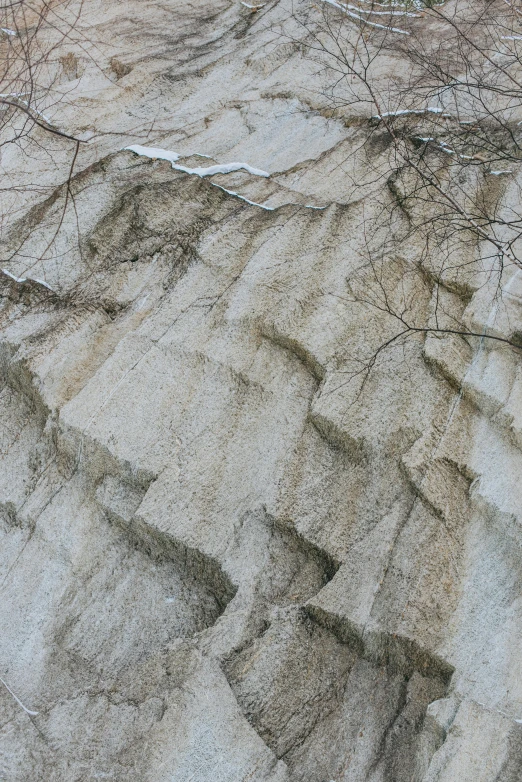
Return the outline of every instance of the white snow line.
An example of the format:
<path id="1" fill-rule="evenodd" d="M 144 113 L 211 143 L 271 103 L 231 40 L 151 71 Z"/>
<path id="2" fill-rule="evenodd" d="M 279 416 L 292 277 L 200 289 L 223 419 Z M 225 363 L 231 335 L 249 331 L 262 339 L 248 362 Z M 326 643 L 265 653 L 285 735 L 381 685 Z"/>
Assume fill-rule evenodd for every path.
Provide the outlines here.
<path id="1" fill-rule="evenodd" d="M 419 18 L 421 16 L 417 14 L 405 11 L 390 10 L 386 11 L 376 11 L 372 9 L 364 9 L 360 7 L 349 4 L 343 4 L 346 8 L 356 12 L 361 13 L 372 15 L 391 16 L 395 16 Z"/>
<path id="2" fill-rule="evenodd" d="M 128 147 L 123 148 L 123 151 L 131 151 L 138 155 L 147 157 L 151 159 L 163 159 L 171 162 L 172 168 L 179 171 L 202 178 L 220 173 L 227 174 L 241 169 L 245 170 L 253 175 L 268 178 L 270 174 L 262 170 L 254 168 L 247 164 L 241 163 L 220 164 L 206 168 L 197 168 L 191 169 L 187 167 L 179 165 L 174 161 L 180 160 L 180 154 L 158 148 L 146 147 L 139 145 L 133 145 Z M 251 200 L 214 182 L 210 182 L 211 185 L 232 196 L 241 200 L 250 205 L 258 207 L 268 211 L 274 211 L 277 207 L 270 207 Z M 298 204 L 288 204 L 305 208 L 317 210 L 324 210 L 328 206 L 318 206 Z M 197 154 L 198 156 L 208 158 L 209 156 Z"/>
<path id="3" fill-rule="evenodd" d="M 522 40 L 522 36 L 501 36 L 501 40 L 508 40 L 517 41 Z"/>
<path id="4" fill-rule="evenodd" d="M 363 3 L 367 5 L 371 5 L 373 7 L 390 8 L 397 8 L 406 10 L 409 7 L 404 4 L 396 2 L 384 3 L 374 2 L 374 0 L 358 0 L 359 3 Z"/>
<path id="5" fill-rule="evenodd" d="M 252 5 L 248 3 L 242 1 L 241 4 L 242 5 L 247 8 L 251 10 L 257 10 L 265 6 L 266 4 L 267 3 L 263 3 L 258 5 Z"/>
<path id="6" fill-rule="evenodd" d="M 17 33 L 14 31 L 7 28 L 0 28 L 0 31 L 10 36 L 17 36 Z"/>
<path id="7" fill-rule="evenodd" d="M 460 159 L 467 160 L 472 160 L 477 159 L 472 156 L 458 153 L 444 142 L 438 142 L 435 138 L 431 137 L 415 137 L 420 141 L 426 143 L 435 143 L 438 148 L 445 153 L 449 155 L 457 155 Z"/>
<path id="8" fill-rule="evenodd" d="M 401 8 L 407 8 L 407 6 L 402 3 L 392 1 L 388 3 L 384 3 L 374 2 L 374 0 L 359 0 L 360 3 L 371 4 L 372 6 L 376 6 L 386 8 L 390 7 Z"/>
<path id="9" fill-rule="evenodd" d="M 47 117 L 44 113 L 38 110 L 32 106 L 27 101 L 20 99 L 20 102 L 26 105 L 29 110 L 33 112 L 37 115 L 42 117 L 46 123 L 52 127 L 56 127 L 55 126 L 51 119 Z"/>
<path id="10" fill-rule="evenodd" d="M 335 2 L 335 0 L 321 0 L 321 2 L 329 4 L 339 9 L 352 18 L 369 26 L 404 35 L 411 35 L 408 31 L 384 25 L 370 21 L 349 10 L 349 9 L 346 5 Z"/>
<path id="11" fill-rule="evenodd" d="M 441 150 L 447 154 L 451 155 L 455 155 L 459 158 L 463 160 L 469 160 L 478 159 L 471 156 L 462 154 L 457 152 L 451 148 L 444 142 L 439 142 L 437 145 Z"/>
<path id="12" fill-rule="evenodd" d="M 234 191 L 229 190 L 213 182 L 209 183 L 226 193 L 243 201 L 250 205 L 258 207 L 268 211 L 273 211 L 284 206 L 296 206 L 302 208 L 317 210 L 324 210 L 328 208 L 328 205 L 322 206 L 306 205 L 293 202 L 288 202 L 278 207 L 270 207 L 250 200 Z"/>
<path id="13" fill-rule="evenodd" d="M 33 716 L 37 716 L 39 712 L 31 710 L 27 708 L 10 688 L 1 676 L 0 681 L 8 691 L 14 699 L 28 715 Z"/>
<path id="14" fill-rule="evenodd" d="M 498 176 L 505 175 L 513 173 L 513 171 L 511 170 L 495 170 L 497 171 L 490 170 L 488 173 L 491 175 Z"/>
<path id="15" fill-rule="evenodd" d="M 267 211 L 273 211 L 284 206 L 296 206 L 302 208 L 317 210 L 324 210 L 328 208 L 328 205 L 322 206 L 306 205 L 293 202 L 288 202 L 278 207 L 270 207 L 250 200 L 234 191 L 225 188 L 212 181 L 210 184 L 228 194 L 233 196 L 253 206 L 259 207 Z"/>
<path id="16" fill-rule="evenodd" d="M 29 109 L 30 112 L 33 112 L 37 115 L 43 118 L 46 123 L 51 127 L 56 128 L 55 124 L 45 114 L 29 104 L 29 102 L 23 100 L 21 96 L 30 94 L 29 92 L 20 93 L 0 94 L 0 98 L 16 98 Z"/>
<path id="17" fill-rule="evenodd" d="M 6 269 L 2 268 L 1 271 L 7 276 L 13 280 L 18 283 L 24 283 L 28 280 L 24 277 L 22 278 L 17 277 Z"/>
<path id="18" fill-rule="evenodd" d="M 249 204 L 263 209 L 267 211 L 274 211 L 276 207 L 269 207 L 259 203 L 250 200 L 234 191 L 229 190 L 217 184 L 218 183 L 211 182 L 210 184 L 226 193 L 243 201 Z"/>
<path id="19" fill-rule="evenodd" d="M 27 277 L 18 277 L 13 274 L 6 269 L 2 267 L 1 272 L 14 281 L 20 284 L 25 283 L 29 281 L 35 282 L 43 286 L 49 290 L 55 292 L 48 283 L 43 280 L 37 278 Z"/>
<path id="20" fill-rule="evenodd" d="M 125 148 L 133 153 L 153 159 L 162 159 L 170 161 L 173 169 L 181 171 L 185 173 L 202 177 L 212 176 L 219 173 L 226 174 L 240 170 L 245 170 L 252 175 L 266 178 L 271 175 L 267 172 L 253 167 L 248 164 L 239 162 L 235 162 L 227 164 L 219 164 L 205 168 L 200 167 L 196 168 L 189 168 L 181 165 L 177 165 L 175 161 L 180 160 L 180 154 L 158 148 L 151 148 L 138 145 L 133 145 Z"/>
<path id="21" fill-rule="evenodd" d="M 427 107 L 429 108 L 416 110 L 412 109 L 399 110 L 392 112 L 386 112 L 380 115 L 375 115 L 370 118 L 380 120 L 384 118 L 410 115 L 421 116 L 427 114 L 436 114 L 441 116 L 444 118 L 450 118 L 451 114 L 444 113 L 443 109 L 436 107 Z"/>
<path id="22" fill-rule="evenodd" d="M 270 176 L 269 173 L 259 169 L 254 168 L 245 163 L 233 162 L 234 163 L 217 165 L 206 168 L 200 168 L 200 167 L 192 169 L 179 165 L 173 164 L 173 168 L 189 174 L 193 174 L 201 177 L 212 176 L 219 173 L 226 174 L 243 169 L 255 176 L 265 177 L 266 178 Z"/>
<path id="23" fill-rule="evenodd" d="M 140 146 L 142 145 L 132 145 L 123 149 L 126 150 L 131 151 L 138 155 L 147 157 L 153 159 L 157 159 L 166 160 L 172 163 L 176 161 L 180 158 L 180 154 L 159 148 Z"/>
<path id="24" fill-rule="evenodd" d="M 452 155 L 457 154 L 455 150 L 450 147 L 449 146 L 449 145 L 444 142 L 437 142 L 437 146 L 444 152 L 447 154 Z"/>
<path id="25" fill-rule="evenodd" d="M 41 285 L 51 291 L 54 292 L 54 291 L 48 283 L 38 278 L 28 278 L 31 280 Z"/>

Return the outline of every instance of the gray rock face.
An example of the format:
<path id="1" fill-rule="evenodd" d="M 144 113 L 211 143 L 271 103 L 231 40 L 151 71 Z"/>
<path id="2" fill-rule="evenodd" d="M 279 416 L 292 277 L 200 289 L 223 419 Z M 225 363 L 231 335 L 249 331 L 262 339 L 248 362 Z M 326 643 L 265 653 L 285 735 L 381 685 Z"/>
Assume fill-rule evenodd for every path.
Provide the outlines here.
<path id="1" fill-rule="evenodd" d="M 313 97 L 321 79 L 299 45 L 300 26 L 284 39 L 278 26 L 290 18 L 291 2 L 271 0 L 257 13 L 230 1 L 151 3 L 92 3 L 85 12 L 90 39 L 100 43 L 98 69 L 88 60 L 62 77 L 70 98 L 55 121 L 78 129 L 95 122 L 103 134 L 81 151 L 72 186 L 75 198 L 49 256 L 41 257 L 63 209 L 61 197 L 21 201 L 4 237 L 4 256 L 17 247 L 0 279 L 0 622 L 0 780 L 71 782 L 97 779 L 184 782 L 516 782 L 522 781 L 522 533 L 522 378 L 519 354 L 501 343 L 473 345 L 454 335 L 409 340 L 399 358 L 375 366 L 361 395 L 347 380 L 352 353 L 386 334 L 386 319 L 348 302 L 364 246 L 361 225 L 390 193 L 375 192 L 362 160 L 353 154 L 348 165 L 361 186 L 353 191 L 343 165 L 367 131 L 364 123 L 325 116 Z M 492 314 L 482 284 L 443 290 L 448 312 L 481 330 Z M 507 337 L 522 328 L 522 280 L 515 279 L 494 324 Z M 419 317 L 430 318 L 432 286 L 428 273 L 414 295 Z M 198 176 L 192 170 L 239 161 L 269 174 L 263 177 L 244 169 Z M 180 154 L 175 168 L 158 153 L 145 156 L 120 148 L 139 143 Z M 14 157 L 2 162 L 23 184 L 32 175 L 27 160 Z M 56 177 L 43 153 L 35 164 L 47 185 Z M 66 176 L 69 147 L 55 153 Z"/>

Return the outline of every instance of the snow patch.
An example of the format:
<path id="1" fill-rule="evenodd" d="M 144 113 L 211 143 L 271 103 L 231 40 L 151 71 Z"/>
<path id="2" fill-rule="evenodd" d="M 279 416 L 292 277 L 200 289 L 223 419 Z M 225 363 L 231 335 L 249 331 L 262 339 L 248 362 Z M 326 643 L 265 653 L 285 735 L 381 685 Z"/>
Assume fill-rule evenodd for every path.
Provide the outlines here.
<path id="1" fill-rule="evenodd" d="M 53 291 L 53 290 L 49 284 L 43 280 L 42 280 L 38 278 L 28 278 L 31 280 L 41 285 L 51 291 Z"/>
<path id="2" fill-rule="evenodd" d="M 436 107 L 428 107 L 428 108 L 416 110 L 410 109 L 399 110 L 392 112 L 386 112 L 380 115 L 376 115 L 372 116 L 372 119 L 382 120 L 383 118 L 410 115 L 420 116 L 431 113 L 439 115 L 445 118 L 450 118 L 451 114 L 444 113 L 443 109 Z"/>
<path id="3" fill-rule="evenodd" d="M 455 155 L 459 158 L 463 160 L 473 160 L 478 158 L 468 155 L 458 153 L 447 144 L 442 141 L 438 142 L 436 138 L 430 137 L 415 137 L 420 141 L 424 143 L 434 143 L 440 150 L 446 154 L 451 155 Z"/>
<path id="4" fill-rule="evenodd" d="M 25 105 L 30 111 L 35 113 L 36 115 L 41 117 L 46 123 L 52 127 L 55 127 L 51 119 L 42 112 L 37 109 L 33 106 L 31 106 L 29 102 L 20 98 L 19 97 L 19 102 Z"/>
<path id="5" fill-rule="evenodd" d="M 202 177 L 213 176 L 217 174 L 228 174 L 240 170 L 244 170 L 253 175 L 266 178 L 271 175 L 267 172 L 253 167 L 246 163 L 238 162 L 234 162 L 226 164 L 219 164 L 204 168 L 203 167 L 189 168 L 175 163 L 181 157 L 178 153 L 158 148 L 148 147 L 137 145 L 132 145 L 123 149 L 131 151 L 138 155 L 147 157 L 151 159 L 162 159 L 171 162 L 173 169 L 181 171 L 185 173 Z"/>
<path id="6" fill-rule="evenodd" d="M 33 711 L 27 708 L 10 688 L 1 676 L 0 681 L 15 700 L 28 715 L 33 716 L 38 716 L 38 711 Z"/>
<path id="7" fill-rule="evenodd" d="M 13 280 L 18 283 L 25 283 L 28 279 L 24 277 L 17 277 L 6 269 L 2 269 L 1 271 L 7 276 Z"/>
<path id="8" fill-rule="evenodd" d="M 29 281 L 34 282 L 44 287 L 53 292 L 54 292 L 49 284 L 43 280 L 37 278 L 27 277 L 18 277 L 7 270 L 8 269 L 3 268 L 0 271 L 9 278 L 15 282 L 21 284 L 25 283 Z"/>
<path id="9" fill-rule="evenodd" d="M 125 148 L 125 149 L 133 152 L 138 155 L 147 157 L 154 160 L 158 159 L 162 160 L 166 160 L 172 163 L 176 161 L 180 158 L 179 154 L 174 152 L 168 151 L 161 148 L 147 147 L 139 145 L 133 145 Z"/>
<path id="10" fill-rule="evenodd" d="M 234 191 L 229 190 L 217 184 L 212 182 L 211 184 L 224 192 L 245 202 L 249 204 L 263 209 L 267 211 L 274 211 L 276 207 L 269 207 L 259 203 L 251 201 L 251 200 L 241 195 Z"/>
<path id="11" fill-rule="evenodd" d="M 419 18 L 419 14 L 408 12 L 404 10 L 398 10 L 377 11 L 372 8 L 370 9 L 364 9 L 360 7 L 349 4 L 343 4 L 347 8 L 353 11 L 360 13 L 375 15 L 388 16 L 393 16 L 410 17 Z"/>
<path id="12" fill-rule="evenodd" d="M 358 14 L 350 10 L 350 6 L 340 3 L 334 1 L 336 0 L 321 0 L 321 2 L 326 3 L 335 7 L 344 12 L 348 16 L 368 26 L 403 35 L 411 35 L 408 31 L 374 22 L 369 21 Z M 357 10 L 362 11 L 362 8 Z"/>
<path id="13" fill-rule="evenodd" d="M 245 170 L 252 175 L 266 178 L 271 175 L 267 172 L 253 167 L 248 164 L 236 162 L 227 164 L 219 164 L 204 168 L 189 168 L 176 163 L 181 157 L 178 153 L 158 148 L 133 145 L 122 149 L 153 160 L 160 159 L 170 161 L 173 169 L 192 175 L 196 175 L 201 178 L 210 177 L 216 174 L 226 174 L 240 170 Z M 232 196 L 250 205 L 269 211 L 275 211 L 276 207 L 270 207 L 247 198 L 214 182 L 210 182 L 211 185 Z M 288 204 L 316 210 L 324 210 L 328 206 L 320 206 L 296 204 Z M 208 158 L 210 156 L 193 153 L 200 157 Z"/>
<path id="14" fill-rule="evenodd" d="M 200 167 L 192 169 L 176 165 L 172 168 L 183 171 L 186 173 L 193 174 L 201 177 L 212 176 L 216 174 L 228 174 L 242 169 L 255 176 L 264 177 L 266 178 L 270 176 L 268 172 L 252 167 L 246 163 L 235 162 L 228 164 L 216 165 L 205 168 Z"/>

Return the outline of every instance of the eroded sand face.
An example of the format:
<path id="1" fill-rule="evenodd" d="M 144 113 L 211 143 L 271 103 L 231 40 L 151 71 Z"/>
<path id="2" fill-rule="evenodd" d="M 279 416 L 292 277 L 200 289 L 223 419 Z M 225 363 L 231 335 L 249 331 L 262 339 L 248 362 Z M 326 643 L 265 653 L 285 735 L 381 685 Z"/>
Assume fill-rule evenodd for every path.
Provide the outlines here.
<path id="1" fill-rule="evenodd" d="M 409 341 L 403 361 L 377 366 L 360 396 L 345 381 L 350 350 L 385 333 L 384 322 L 347 303 L 349 280 L 360 264 L 362 222 L 382 203 L 359 156 L 349 157 L 367 131 L 357 116 L 330 118 L 313 96 L 321 81 L 296 41 L 282 40 L 278 25 L 290 15 L 290 2 L 272 2 L 255 14 L 237 2 L 92 3 L 84 14 L 85 30 L 102 44 L 98 71 L 86 59 L 81 79 L 62 78 L 70 99 L 56 120 L 79 131 L 95 121 L 106 134 L 81 151 L 76 173 L 76 216 L 68 213 L 53 258 L 30 263 L 16 257 L 6 268 L 19 282 L 3 274 L 0 322 L 0 509 L 1 529 L 0 674 L 25 707 L 1 686 L 0 778 L 7 780 L 139 780 L 179 782 L 330 782 L 512 782 L 522 779 L 521 579 L 522 439 L 520 359 L 506 346 L 483 345 L 474 352 L 456 336 Z M 14 235 L 27 237 L 26 254 L 37 257 L 61 208 L 52 197 L 39 208 L 21 200 Z M 456 289 L 445 293 L 447 310 L 481 330 L 492 315 L 484 290 Z M 508 338 L 520 328 L 522 280 L 515 279 L 494 327 Z M 63 182 L 43 155 L 35 161 L 42 183 Z M 27 161 L 14 155 L 3 163 L 23 181 L 31 175 Z M 429 317 L 432 293 L 428 280 L 416 298 L 419 316 Z M 137 143 L 181 156 L 118 150 Z M 387 155 L 385 142 L 375 147 L 375 166 Z"/>

